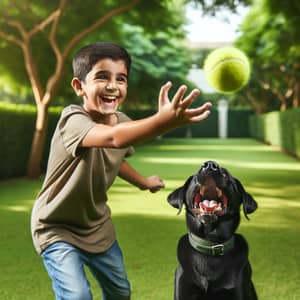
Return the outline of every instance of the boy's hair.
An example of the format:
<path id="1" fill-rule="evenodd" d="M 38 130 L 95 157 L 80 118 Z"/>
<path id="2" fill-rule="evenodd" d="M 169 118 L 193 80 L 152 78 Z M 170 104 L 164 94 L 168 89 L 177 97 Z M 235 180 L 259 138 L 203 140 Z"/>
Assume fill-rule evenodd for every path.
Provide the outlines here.
<path id="1" fill-rule="evenodd" d="M 127 50 L 123 48 L 116 44 L 109 42 L 95 42 L 97 43 L 90 44 L 81 48 L 75 55 L 72 62 L 73 70 L 73 75 L 83 81 L 84 81 L 86 76 L 90 71 L 93 67 L 99 60 L 108 58 L 115 61 L 120 60 L 124 61 L 128 75 L 130 70 L 131 64 L 131 58 Z"/>

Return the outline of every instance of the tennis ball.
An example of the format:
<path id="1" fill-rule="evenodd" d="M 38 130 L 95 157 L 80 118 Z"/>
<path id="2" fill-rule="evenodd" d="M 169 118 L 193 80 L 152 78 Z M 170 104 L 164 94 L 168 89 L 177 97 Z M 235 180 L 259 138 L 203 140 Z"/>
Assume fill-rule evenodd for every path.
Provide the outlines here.
<path id="1" fill-rule="evenodd" d="M 248 59 L 246 55 L 240 50 L 234 47 L 222 47 L 213 51 L 209 54 L 205 60 L 204 65 L 204 69 L 207 80 L 211 86 L 215 89 L 220 92 L 227 93 L 232 93 L 236 92 L 246 85 L 249 79 L 250 75 L 250 64 Z"/>

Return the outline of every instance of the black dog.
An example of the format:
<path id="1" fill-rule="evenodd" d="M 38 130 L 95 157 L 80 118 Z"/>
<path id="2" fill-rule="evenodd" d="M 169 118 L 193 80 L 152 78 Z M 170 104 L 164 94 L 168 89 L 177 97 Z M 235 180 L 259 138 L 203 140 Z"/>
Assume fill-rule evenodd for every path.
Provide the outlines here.
<path id="1" fill-rule="evenodd" d="M 257 204 L 250 194 L 245 191 L 240 181 L 230 175 L 228 171 L 212 161 L 207 161 L 202 166 L 198 173 L 189 177 L 183 186 L 177 189 L 168 196 L 168 201 L 172 206 L 181 210 L 184 203 L 186 208 L 186 221 L 189 233 L 181 237 L 178 244 L 177 255 L 179 265 L 176 271 L 174 300 L 256 300 L 257 296 L 251 278 L 252 271 L 248 259 L 248 246 L 246 240 L 239 234 L 235 233 L 240 221 L 240 205 L 242 205 L 245 216 L 248 220 L 247 214 L 254 212 L 257 208 Z"/>

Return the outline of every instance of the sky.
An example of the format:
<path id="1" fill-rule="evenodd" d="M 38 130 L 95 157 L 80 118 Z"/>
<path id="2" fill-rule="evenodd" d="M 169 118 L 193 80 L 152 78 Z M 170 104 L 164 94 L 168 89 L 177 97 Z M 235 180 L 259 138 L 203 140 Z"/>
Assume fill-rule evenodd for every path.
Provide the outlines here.
<path id="1" fill-rule="evenodd" d="M 231 42 L 235 40 L 238 36 L 237 29 L 247 12 L 247 8 L 241 7 L 237 10 L 239 14 L 234 14 L 228 11 L 224 10 L 218 14 L 214 17 L 203 16 L 200 8 L 196 9 L 191 6 L 187 6 L 187 10 L 186 15 L 188 19 L 190 24 L 186 25 L 185 28 L 187 31 L 187 37 L 189 41 L 196 42 Z"/>

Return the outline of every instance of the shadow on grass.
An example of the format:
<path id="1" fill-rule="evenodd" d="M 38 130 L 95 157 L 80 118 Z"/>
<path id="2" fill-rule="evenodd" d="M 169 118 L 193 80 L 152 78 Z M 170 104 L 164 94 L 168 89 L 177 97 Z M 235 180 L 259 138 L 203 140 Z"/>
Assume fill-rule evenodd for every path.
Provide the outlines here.
<path id="1" fill-rule="evenodd" d="M 119 241 L 124 254 L 127 271 L 132 285 L 133 299 L 154 300 L 171 300 L 173 292 L 174 272 L 177 264 L 176 259 L 176 250 L 178 238 L 187 231 L 183 215 L 165 218 L 156 216 L 129 215 L 117 215 L 113 217 Z M 293 213 L 293 208 L 285 208 L 271 212 L 265 208 L 251 216 L 251 222 L 243 220 L 239 231 L 243 233 L 249 242 L 251 263 L 253 268 L 254 280 L 260 299 L 293 300 L 300 299 L 299 273 L 298 264 L 300 259 L 299 244 L 299 227 L 289 226 L 298 223 L 298 215 Z M 0 252 L 0 263 L 1 267 L 0 280 L 0 300 L 53 299 L 50 282 L 39 257 L 35 252 L 32 245 L 29 229 L 29 213 L 0 210 L 1 217 Z M 100 294 L 94 280 L 89 275 L 95 297 Z M 267 222 L 261 222 L 264 216 Z"/>

